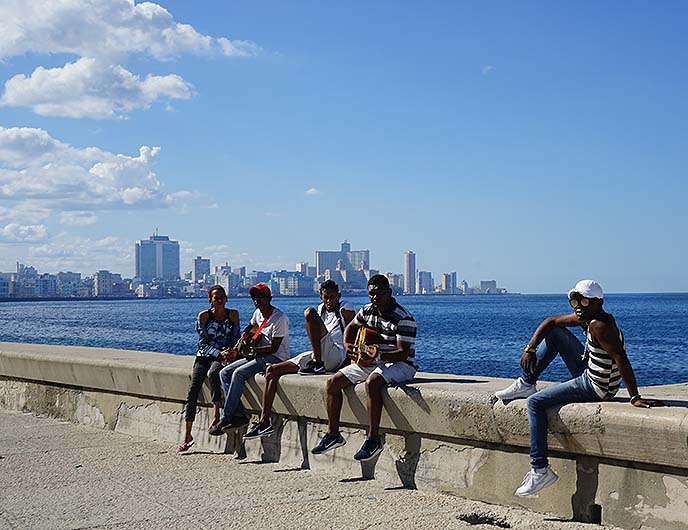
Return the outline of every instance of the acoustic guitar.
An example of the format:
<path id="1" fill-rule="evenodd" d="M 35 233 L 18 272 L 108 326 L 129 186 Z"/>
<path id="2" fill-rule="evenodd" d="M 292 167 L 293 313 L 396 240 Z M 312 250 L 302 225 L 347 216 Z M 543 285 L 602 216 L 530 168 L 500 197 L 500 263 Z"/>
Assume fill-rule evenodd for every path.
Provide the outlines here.
<path id="1" fill-rule="evenodd" d="M 356 340 L 353 349 L 353 354 L 348 356 L 352 363 L 360 366 L 367 367 L 372 366 L 376 361 L 379 355 L 379 351 L 377 347 L 370 348 L 380 343 L 380 335 L 375 329 L 364 327 L 358 329 Z"/>

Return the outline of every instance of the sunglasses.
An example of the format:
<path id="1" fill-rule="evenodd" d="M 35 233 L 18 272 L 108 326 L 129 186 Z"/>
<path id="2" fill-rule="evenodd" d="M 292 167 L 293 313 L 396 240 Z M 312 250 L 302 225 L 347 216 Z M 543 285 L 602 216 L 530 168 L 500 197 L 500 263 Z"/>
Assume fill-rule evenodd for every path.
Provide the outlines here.
<path id="1" fill-rule="evenodd" d="M 590 299 L 584 297 L 580 299 L 573 298 L 569 299 L 569 302 L 572 308 L 576 308 L 580 306 L 583 307 L 588 307 L 590 303 Z"/>
<path id="2" fill-rule="evenodd" d="M 267 298 L 267 294 L 263 293 L 259 293 L 257 294 L 251 295 L 251 297 L 253 300 L 258 299 Z"/>

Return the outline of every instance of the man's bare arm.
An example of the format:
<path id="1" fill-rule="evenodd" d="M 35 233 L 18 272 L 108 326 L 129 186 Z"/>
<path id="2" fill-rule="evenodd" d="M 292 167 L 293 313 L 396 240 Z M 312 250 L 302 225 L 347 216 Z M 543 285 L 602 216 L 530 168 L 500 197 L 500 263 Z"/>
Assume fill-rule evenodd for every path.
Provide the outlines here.
<path id="1" fill-rule="evenodd" d="M 590 325 L 590 332 L 595 339 L 600 345 L 609 355 L 616 364 L 626 387 L 632 399 L 631 403 L 637 407 L 648 408 L 664 405 L 661 401 L 648 399 L 636 398 L 639 394 L 636 380 L 633 369 L 628 358 L 615 326 L 599 320 L 595 320 Z"/>
<path id="2" fill-rule="evenodd" d="M 349 357 L 354 354 L 354 350 L 353 350 L 358 330 L 364 326 L 355 320 L 351 320 L 346 327 L 344 331 L 343 340 L 344 344 L 343 345 L 346 353 Z"/>
<path id="3" fill-rule="evenodd" d="M 341 309 L 341 314 L 347 327 L 349 323 L 351 323 L 354 318 L 356 314 L 356 312 L 352 310 L 345 309 Z"/>

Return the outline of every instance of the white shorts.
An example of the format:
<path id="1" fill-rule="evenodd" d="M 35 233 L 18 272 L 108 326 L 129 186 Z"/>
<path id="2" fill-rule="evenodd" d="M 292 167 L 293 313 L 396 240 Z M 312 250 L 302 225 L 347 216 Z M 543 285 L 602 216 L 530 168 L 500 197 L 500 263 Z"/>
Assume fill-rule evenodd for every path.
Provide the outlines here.
<path id="1" fill-rule="evenodd" d="M 329 332 L 321 340 L 320 344 L 321 348 L 322 362 L 323 360 L 326 372 L 335 372 L 340 368 L 346 357 L 345 352 L 335 344 Z M 288 360 L 301 368 L 305 368 L 308 361 L 312 359 L 312 351 L 306 351 Z"/>
<path id="2" fill-rule="evenodd" d="M 351 364 L 346 366 L 339 370 L 348 380 L 355 384 L 365 381 L 373 372 L 381 374 L 387 384 L 400 384 L 410 382 L 415 376 L 416 368 L 403 361 L 395 362 L 381 363 L 367 367 L 363 367 L 356 364 Z"/>

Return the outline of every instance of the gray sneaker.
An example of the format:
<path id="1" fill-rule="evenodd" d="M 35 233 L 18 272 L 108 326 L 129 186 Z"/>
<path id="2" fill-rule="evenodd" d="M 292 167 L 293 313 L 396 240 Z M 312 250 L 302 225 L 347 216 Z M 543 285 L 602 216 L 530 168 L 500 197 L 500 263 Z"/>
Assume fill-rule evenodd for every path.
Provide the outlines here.
<path id="1" fill-rule="evenodd" d="M 317 375 L 325 373 L 325 367 L 323 361 L 317 361 L 312 359 L 308 361 L 305 367 L 300 369 L 298 372 L 299 375 Z"/>
<path id="2" fill-rule="evenodd" d="M 541 490 L 554 484 L 559 478 L 557 474 L 549 466 L 540 470 L 532 469 L 526 474 L 520 487 L 516 490 L 515 495 L 522 497 L 526 497 L 534 495 Z"/>
<path id="3" fill-rule="evenodd" d="M 502 390 L 495 392 L 495 396 L 502 401 L 508 401 L 521 398 L 526 398 L 537 392 L 536 384 L 532 384 L 526 383 L 520 376 L 508 387 Z"/>

